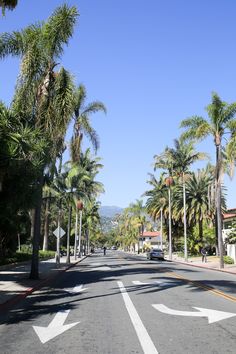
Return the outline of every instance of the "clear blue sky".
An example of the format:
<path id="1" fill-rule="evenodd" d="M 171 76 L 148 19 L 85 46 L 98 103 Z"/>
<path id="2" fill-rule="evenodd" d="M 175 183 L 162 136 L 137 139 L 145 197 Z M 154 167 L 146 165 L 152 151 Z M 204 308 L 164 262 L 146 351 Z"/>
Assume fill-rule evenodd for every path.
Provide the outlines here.
<path id="1" fill-rule="evenodd" d="M 196 114 L 206 116 L 205 107 L 210 102 L 212 91 L 216 91 L 224 101 L 231 102 L 236 101 L 236 0 L 231 0 L 70 0 L 66 4 L 78 6 L 80 17 L 74 35 L 61 61 L 62 65 L 73 73 L 77 83 L 85 84 L 88 94 L 88 101 L 100 100 L 107 106 L 108 115 L 96 114 L 91 121 L 100 136 L 101 147 L 98 153 L 105 167 L 98 178 L 104 184 L 106 192 L 101 198 L 102 205 L 115 205 L 124 207 L 138 199 L 149 187 L 146 183 L 149 172 L 153 173 L 153 156 L 162 152 L 167 145 L 172 147 L 174 139 L 180 136 L 179 124 L 182 119 Z M 20 29 L 32 23 L 47 19 L 56 7 L 65 2 L 61 0 L 18 0 L 19 4 L 14 11 L 7 11 L 5 17 L 0 19 L 1 32 Z M 0 62 L 0 99 L 9 104 L 13 93 L 19 64 L 17 60 L 7 59 Z M 235 178 L 231 183 L 227 177 L 225 181 L 228 191 L 228 208 L 236 207 L 236 185 Z M 214 163 L 213 142 L 210 140 L 199 145 L 199 150 L 209 152 Z"/>

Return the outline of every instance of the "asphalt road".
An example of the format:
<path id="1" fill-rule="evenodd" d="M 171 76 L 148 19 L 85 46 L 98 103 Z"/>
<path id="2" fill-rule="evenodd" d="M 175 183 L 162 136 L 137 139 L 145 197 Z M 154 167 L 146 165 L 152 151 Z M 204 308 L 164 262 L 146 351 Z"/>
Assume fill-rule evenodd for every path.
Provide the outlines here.
<path id="1" fill-rule="evenodd" d="M 97 252 L 53 281 L 50 286 L 45 287 L 29 296 L 0 320 L 0 354 L 24 353 L 109 354 L 126 354 L 137 353 L 154 354 L 158 353 L 169 354 L 229 353 L 236 354 L 236 277 L 233 275 L 161 261 L 148 261 L 144 257 L 128 255 L 118 251 L 108 251 L 105 257 L 102 252 Z"/>

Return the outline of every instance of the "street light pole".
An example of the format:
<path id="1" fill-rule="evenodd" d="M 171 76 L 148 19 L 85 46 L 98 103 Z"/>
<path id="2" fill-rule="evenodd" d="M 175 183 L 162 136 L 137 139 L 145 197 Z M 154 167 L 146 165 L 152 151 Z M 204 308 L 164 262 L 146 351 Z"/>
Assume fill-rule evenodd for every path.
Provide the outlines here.
<path id="1" fill-rule="evenodd" d="M 184 177 L 184 173 L 183 176 L 183 199 L 184 215 L 184 254 L 186 263 L 188 261 L 188 257 L 187 242 L 187 230 L 186 213 L 186 191 Z"/>
<path id="2" fill-rule="evenodd" d="M 163 208 L 161 208 L 161 250 L 163 250 Z"/>
<path id="3" fill-rule="evenodd" d="M 173 183 L 173 178 L 170 176 L 166 178 L 166 185 L 168 188 L 169 207 L 169 259 L 172 260 L 172 238 L 171 221 L 171 186 Z"/>

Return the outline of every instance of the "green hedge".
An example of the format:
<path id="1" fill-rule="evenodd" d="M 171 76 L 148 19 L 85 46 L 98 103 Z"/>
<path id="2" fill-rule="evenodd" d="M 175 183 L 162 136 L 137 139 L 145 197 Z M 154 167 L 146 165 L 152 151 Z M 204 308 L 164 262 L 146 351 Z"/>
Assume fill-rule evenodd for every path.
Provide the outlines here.
<path id="1" fill-rule="evenodd" d="M 234 259 L 229 256 L 224 256 L 223 259 L 224 259 L 224 263 L 227 264 L 234 264 Z"/>
<path id="2" fill-rule="evenodd" d="M 0 260 L 0 265 L 4 265 L 21 262 L 30 261 L 32 258 L 32 252 L 19 252 L 17 251 L 13 256 L 3 259 Z M 54 258 L 55 256 L 55 252 L 53 251 L 44 251 L 40 250 L 39 253 L 39 258 L 42 259 Z"/>

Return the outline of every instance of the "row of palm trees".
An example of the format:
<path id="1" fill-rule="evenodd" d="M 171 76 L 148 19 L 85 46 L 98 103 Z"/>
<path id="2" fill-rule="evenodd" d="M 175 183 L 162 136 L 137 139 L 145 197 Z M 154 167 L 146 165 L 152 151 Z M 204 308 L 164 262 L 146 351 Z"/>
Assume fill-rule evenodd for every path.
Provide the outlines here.
<path id="1" fill-rule="evenodd" d="M 174 140 L 174 148 L 166 147 L 163 153 L 154 156 L 154 170 L 162 170 L 159 180 L 152 173 L 148 182 L 152 188 L 143 194 L 147 197 L 146 208 L 146 212 L 155 220 L 161 219 L 161 229 L 162 227 L 162 220 L 164 217 L 164 227 L 168 230 L 169 252 L 169 258 L 172 259 L 172 236 L 183 236 L 184 240 L 184 255 L 187 262 L 188 256 L 188 229 L 192 232 L 194 227 L 198 226 L 199 237 L 198 242 L 200 247 L 203 241 L 203 232 L 204 222 L 215 228 L 216 244 L 220 258 L 220 268 L 224 268 L 223 256 L 222 223 L 222 213 L 226 208 L 225 195 L 222 191 L 223 179 L 224 173 L 228 170 L 232 176 L 235 164 L 236 156 L 236 103 L 229 104 L 221 100 L 217 93 L 213 93 L 211 102 L 207 107 L 208 119 L 198 116 L 191 117 L 182 121 L 180 125 L 184 130 L 179 139 Z M 207 154 L 195 151 L 195 144 L 208 136 L 212 137 L 215 145 L 215 167 L 208 163 L 206 168 L 193 173 L 189 167 L 196 161 L 208 158 Z M 140 235 L 140 231 L 135 235 Z M 183 231 L 179 231 L 182 227 Z"/>
<path id="2" fill-rule="evenodd" d="M 0 136 L 2 147 L 0 154 L 0 187 L 1 199 L 7 207 L 5 211 L 3 205 L 0 206 L 1 221 L 0 226 L 0 252 L 4 253 L 4 246 L 10 237 L 20 230 L 6 228 L 7 222 L 14 215 L 24 214 L 27 219 L 27 214 L 30 209 L 33 252 L 30 278 L 38 278 L 38 255 L 42 223 L 41 218 L 44 214 L 44 239 L 43 246 L 46 250 L 48 246 L 49 215 L 53 205 L 58 201 L 58 210 L 65 206 L 68 210 L 68 238 L 70 234 L 70 225 L 72 216 L 72 210 L 75 206 L 78 199 L 83 198 L 86 203 L 86 210 L 88 214 L 86 231 L 91 230 L 91 219 L 98 219 L 97 205 L 96 198 L 103 189 L 102 185 L 96 181 L 97 174 L 102 166 L 97 159 L 91 156 L 90 150 L 82 152 L 82 143 L 84 133 L 89 138 L 96 152 L 99 145 L 97 135 L 90 122 L 90 115 L 99 111 L 106 112 L 105 106 L 100 102 L 86 103 L 86 88 L 82 84 L 77 88 L 71 75 L 63 66 L 59 67 L 64 48 L 69 42 L 79 15 L 76 7 L 64 5 L 58 7 L 47 21 L 29 26 L 22 30 L 11 33 L 4 33 L 0 35 L 0 58 L 4 59 L 11 55 L 20 59 L 20 70 L 15 91 L 12 102 L 9 108 L 1 102 L 0 109 Z M 66 134 L 71 123 L 73 123 L 73 132 L 68 146 L 65 141 Z M 63 165 L 63 153 L 69 146 L 70 152 L 70 160 Z M 14 196 L 11 192 L 13 184 L 21 187 Z"/>

